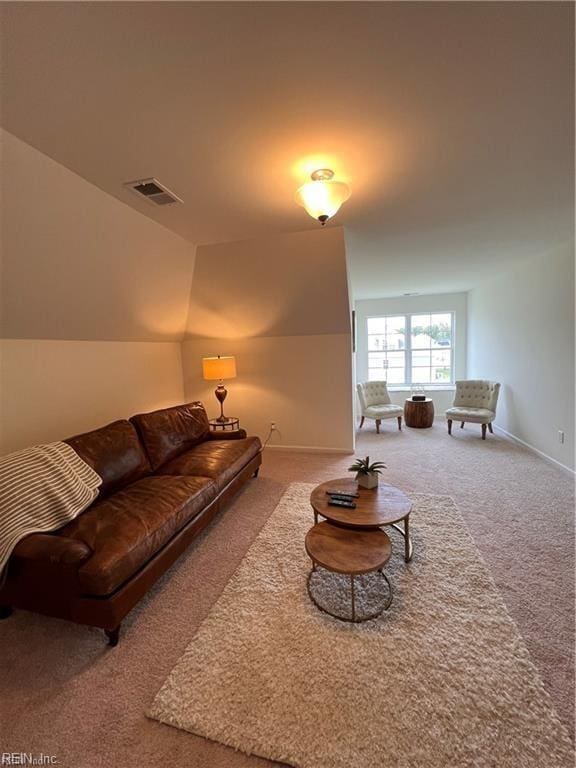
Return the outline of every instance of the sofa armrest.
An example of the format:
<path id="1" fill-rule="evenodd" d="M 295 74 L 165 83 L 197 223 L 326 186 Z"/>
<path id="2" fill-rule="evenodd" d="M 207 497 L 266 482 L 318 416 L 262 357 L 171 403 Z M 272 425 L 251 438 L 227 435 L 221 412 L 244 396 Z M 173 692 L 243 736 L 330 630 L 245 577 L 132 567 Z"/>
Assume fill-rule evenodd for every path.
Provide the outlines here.
<path id="1" fill-rule="evenodd" d="M 83 562 L 92 555 L 92 550 L 85 542 L 62 536 L 56 536 L 39 533 L 35 533 L 27 536 L 18 543 L 13 551 L 13 555 L 23 560 L 71 565 Z"/>
<path id="2" fill-rule="evenodd" d="M 237 429 L 239 430 L 228 431 L 224 431 L 210 432 L 208 436 L 208 440 L 227 440 L 244 439 L 248 436 L 244 429 Z"/>

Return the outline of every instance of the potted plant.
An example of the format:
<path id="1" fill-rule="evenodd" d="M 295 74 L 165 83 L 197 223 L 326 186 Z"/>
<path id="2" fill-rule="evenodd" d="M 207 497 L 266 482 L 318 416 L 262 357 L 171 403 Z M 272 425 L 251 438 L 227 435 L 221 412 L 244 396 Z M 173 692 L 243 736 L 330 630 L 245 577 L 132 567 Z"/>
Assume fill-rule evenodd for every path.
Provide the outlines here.
<path id="1" fill-rule="evenodd" d="M 378 476 L 386 465 L 382 462 L 373 462 L 371 465 L 369 457 L 365 459 L 357 459 L 351 467 L 349 467 L 349 471 L 356 472 L 356 479 L 359 486 L 368 489 L 372 489 L 378 486 Z"/>

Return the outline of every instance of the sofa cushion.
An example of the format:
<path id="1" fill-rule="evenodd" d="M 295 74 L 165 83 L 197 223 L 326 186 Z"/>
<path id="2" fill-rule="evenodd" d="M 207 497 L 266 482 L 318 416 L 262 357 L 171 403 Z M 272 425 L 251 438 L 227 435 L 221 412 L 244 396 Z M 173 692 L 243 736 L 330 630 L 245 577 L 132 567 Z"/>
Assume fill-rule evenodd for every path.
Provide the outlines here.
<path id="1" fill-rule="evenodd" d="M 445 414 L 447 419 L 473 423 L 491 423 L 495 418 L 495 414 L 494 412 L 484 408 L 466 407 L 452 407 L 447 409 Z"/>
<path id="2" fill-rule="evenodd" d="M 204 476 L 212 478 L 216 481 L 220 490 L 261 450 L 261 444 L 258 437 L 249 437 L 244 439 L 224 440 L 210 440 L 202 443 L 187 451 L 158 469 L 157 473 L 163 475 Z"/>
<path id="3" fill-rule="evenodd" d="M 188 404 L 160 410 L 149 413 L 136 415 L 131 418 L 145 447 L 151 466 L 155 470 L 161 465 L 195 445 L 206 439 L 209 433 L 209 424 L 207 414 L 201 402 L 193 402 Z"/>
<path id="4" fill-rule="evenodd" d="M 182 528 L 215 498 L 217 492 L 215 483 L 207 477 L 185 477 L 151 476 L 138 481 L 129 487 L 94 505 L 58 532 L 67 537 L 83 541 L 93 550 L 93 554 L 78 571 L 81 586 L 86 594 L 102 596 L 110 594 L 144 565 Z"/>
<path id="5" fill-rule="evenodd" d="M 362 412 L 362 415 L 368 418 L 379 419 L 384 419 L 401 416 L 403 415 L 403 408 L 400 406 L 392 404 L 387 405 L 371 406 L 366 407 Z"/>
<path id="6" fill-rule="evenodd" d="M 73 448 L 76 452 L 103 480 L 99 494 L 100 499 L 151 473 L 151 468 L 133 425 L 125 420 L 119 420 L 101 428 L 69 438 L 65 442 Z"/>

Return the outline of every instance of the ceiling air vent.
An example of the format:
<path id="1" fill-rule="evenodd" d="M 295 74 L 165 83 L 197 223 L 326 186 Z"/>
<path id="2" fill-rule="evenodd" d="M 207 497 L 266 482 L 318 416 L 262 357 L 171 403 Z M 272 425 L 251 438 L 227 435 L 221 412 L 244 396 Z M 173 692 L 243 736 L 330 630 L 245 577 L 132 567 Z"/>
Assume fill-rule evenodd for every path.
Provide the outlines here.
<path id="1" fill-rule="evenodd" d="M 165 205 L 179 202 L 180 203 L 184 202 L 155 178 L 149 178 L 124 183 L 124 186 L 130 189 L 140 196 L 144 198 L 151 203 L 158 205 Z"/>

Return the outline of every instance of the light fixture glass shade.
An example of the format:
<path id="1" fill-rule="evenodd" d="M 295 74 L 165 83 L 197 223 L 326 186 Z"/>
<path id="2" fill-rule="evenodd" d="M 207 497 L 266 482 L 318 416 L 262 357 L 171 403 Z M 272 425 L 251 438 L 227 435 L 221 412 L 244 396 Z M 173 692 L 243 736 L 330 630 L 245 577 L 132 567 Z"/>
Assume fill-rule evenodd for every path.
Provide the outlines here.
<path id="1" fill-rule="evenodd" d="M 305 184 L 299 188 L 296 194 L 296 201 L 305 208 L 309 215 L 323 223 L 327 219 L 335 215 L 341 206 L 350 196 L 350 189 L 346 183 L 329 180 L 314 180 Z"/>
<path id="2" fill-rule="evenodd" d="M 203 378 L 207 380 L 222 380 L 236 377 L 236 361 L 234 356 L 214 357 L 203 358 Z"/>

